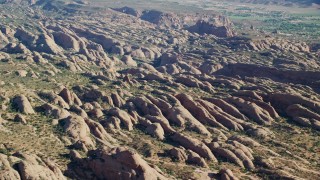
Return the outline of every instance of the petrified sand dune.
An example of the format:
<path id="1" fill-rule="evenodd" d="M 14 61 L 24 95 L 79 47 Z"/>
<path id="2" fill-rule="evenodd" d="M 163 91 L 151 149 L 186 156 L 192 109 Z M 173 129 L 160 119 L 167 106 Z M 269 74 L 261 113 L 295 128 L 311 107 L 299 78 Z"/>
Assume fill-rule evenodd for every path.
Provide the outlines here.
<path id="1" fill-rule="evenodd" d="M 172 138 L 172 140 L 177 142 L 183 146 L 187 149 L 190 149 L 197 153 L 201 156 L 205 158 L 213 161 L 217 161 L 215 157 L 207 146 L 203 143 L 196 139 L 191 138 L 186 136 L 179 133 L 175 133 L 171 138 Z"/>
<path id="2" fill-rule="evenodd" d="M 33 114 L 35 113 L 29 101 L 24 95 L 22 95 L 15 97 L 15 99 L 13 101 L 14 103 L 17 107 L 19 111 L 25 114 Z"/>
<path id="3" fill-rule="evenodd" d="M 1 178 L 6 179 L 16 179 L 20 180 L 21 178 L 18 172 L 10 166 L 10 163 L 7 156 L 3 154 L 0 154 L 0 161 L 1 159 L 0 163 L 2 168 L 1 169 L 0 174 Z"/>
<path id="4" fill-rule="evenodd" d="M 21 174 L 21 179 L 54 179 L 63 180 L 67 178 L 62 174 L 61 170 L 57 167 L 55 163 L 48 161 L 44 161 L 35 155 L 20 154 L 18 153 L 14 155 L 23 159 L 22 161 L 18 163 L 18 169 L 20 176 Z"/>
<path id="5" fill-rule="evenodd" d="M 0 0 L 0 179 L 196 179 L 224 179 L 228 180 L 247 179 L 318 179 L 320 117 L 319 72 L 319 52 L 316 15 L 292 13 L 292 9 L 303 12 L 307 10 L 289 4 L 293 1 L 287 1 L 285 14 L 279 6 L 270 13 L 269 1 L 263 0 L 267 5 L 262 8 L 259 4 L 242 6 L 242 1 L 227 7 L 231 2 L 185 1 L 179 3 L 159 1 L 120 2 L 75 0 Z M 229 14 L 236 24 L 221 14 Z M 215 14 L 214 9 L 220 9 L 221 13 Z M 113 8 L 122 5 L 129 5 L 122 8 Z M 269 28 L 263 25 L 274 23 Z M 277 5 L 284 3 L 280 0 Z"/>
<path id="6" fill-rule="evenodd" d="M 81 164 L 78 165 L 85 167 L 88 170 L 92 170 L 93 174 L 92 175 L 88 174 L 81 178 L 93 178 L 106 179 L 104 178 L 117 179 L 167 179 L 162 173 L 153 168 L 137 154 L 123 147 L 117 147 L 110 149 L 106 147 L 102 147 L 104 148 L 99 149 L 89 152 L 89 158 L 80 160 Z"/>

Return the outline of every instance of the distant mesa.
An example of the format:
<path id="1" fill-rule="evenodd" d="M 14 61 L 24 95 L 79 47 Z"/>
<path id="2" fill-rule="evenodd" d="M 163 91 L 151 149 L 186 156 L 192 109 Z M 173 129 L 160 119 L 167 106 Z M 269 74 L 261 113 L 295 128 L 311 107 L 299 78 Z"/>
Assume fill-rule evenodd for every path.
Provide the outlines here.
<path id="1" fill-rule="evenodd" d="M 140 11 L 136 10 L 136 9 L 125 6 L 126 7 L 118 8 L 113 8 L 113 10 L 127 14 L 137 17 L 140 17 L 142 15 Z"/>
<path id="2" fill-rule="evenodd" d="M 236 35 L 236 34 L 231 28 L 231 23 L 229 20 L 225 21 L 225 19 L 227 18 L 223 17 L 224 21 L 221 21 L 219 16 L 218 22 L 214 23 L 203 20 L 199 20 L 195 25 L 188 28 L 188 31 L 197 33 L 202 35 L 203 34 L 212 34 L 218 37 L 232 37 Z M 217 24 L 219 24 L 222 23 L 221 26 L 217 26 Z"/>
<path id="3" fill-rule="evenodd" d="M 227 17 L 223 16 L 201 14 L 197 14 L 193 15 L 169 13 L 156 10 L 148 10 L 140 11 L 130 7 L 124 7 L 120 8 L 114 8 L 113 10 L 140 18 L 142 20 L 158 25 L 159 27 L 180 29 L 184 28 L 192 33 L 197 33 L 201 35 L 207 34 L 211 34 L 220 37 L 232 37 L 236 35 L 235 31 L 232 28 L 233 24 Z"/>

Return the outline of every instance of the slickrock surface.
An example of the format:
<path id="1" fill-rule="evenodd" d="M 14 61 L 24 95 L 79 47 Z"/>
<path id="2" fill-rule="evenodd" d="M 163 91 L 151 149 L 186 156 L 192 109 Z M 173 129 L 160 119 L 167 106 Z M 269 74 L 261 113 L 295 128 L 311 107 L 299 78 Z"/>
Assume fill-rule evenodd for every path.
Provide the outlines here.
<path id="1" fill-rule="evenodd" d="M 318 179 L 320 175 L 319 163 L 320 153 L 320 61 L 308 43 L 293 39 L 274 36 L 244 37 L 238 33 L 230 19 L 210 11 L 184 13 L 127 7 L 109 8 L 98 7 L 91 1 L 14 1 L 4 1 L 0 8 L 0 173 L 0 179 L 138 179 L 221 179 L 225 180 L 250 179 Z M 267 57 L 260 54 L 270 53 Z"/>

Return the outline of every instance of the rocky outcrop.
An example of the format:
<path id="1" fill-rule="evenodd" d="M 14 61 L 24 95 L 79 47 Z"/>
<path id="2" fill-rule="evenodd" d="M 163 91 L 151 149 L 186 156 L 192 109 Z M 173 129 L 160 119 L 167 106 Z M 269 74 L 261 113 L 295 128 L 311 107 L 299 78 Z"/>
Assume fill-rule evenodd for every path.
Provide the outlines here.
<path id="1" fill-rule="evenodd" d="M 190 150 L 186 151 L 188 152 L 188 156 L 187 163 L 193 164 L 201 167 L 208 167 L 208 166 L 205 160 L 196 153 Z"/>
<path id="2" fill-rule="evenodd" d="M 122 59 L 121 59 L 123 63 L 127 65 L 128 66 L 138 67 L 137 66 L 136 60 L 135 62 L 130 55 L 126 55 L 125 57 L 124 55 Z"/>
<path id="3" fill-rule="evenodd" d="M 39 95 L 43 98 L 47 100 L 51 103 L 65 109 L 69 109 L 70 108 L 69 104 L 65 102 L 65 101 L 62 97 L 58 95 L 53 92 L 40 92 Z"/>
<path id="4" fill-rule="evenodd" d="M 209 22 L 204 20 L 199 20 L 195 25 L 188 28 L 188 31 L 200 34 L 212 34 L 218 37 L 231 37 L 235 36 L 235 32 L 234 32 L 231 27 L 231 23 L 226 17 L 218 16 L 213 22 Z"/>
<path id="5" fill-rule="evenodd" d="M 141 16 L 140 17 L 141 19 L 163 27 L 170 28 L 168 27 L 179 28 L 181 25 L 180 19 L 176 14 L 172 13 L 165 13 L 160 11 L 154 10 L 146 10 L 148 11 L 143 11 Z"/>
<path id="6" fill-rule="evenodd" d="M 299 52 L 310 52 L 310 48 L 309 47 L 306 43 L 302 42 L 295 42 L 278 39 L 268 38 L 260 40 L 254 40 L 250 42 L 248 46 L 249 46 L 250 49 L 255 50 L 261 51 L 263 50 L 270 49 L 286 51 Z"/>
<path id="7" fill-rule="evenodd" d="M 211 148 L 211 149 L 215 156 L 222 157 L 238 165 L 243 168 L 244 168 L 244 166 L 242 162 L 234 153 L 227 149 L 216 147 L 218 148 Z"/>
<path id="8" fill-rule="evenodd" d="M 237 180 L 239 179 L 235 176 L 234 175 L 230 169 L 223 169 L 221 170 L 220 170 L 219 174 L 217 175 L 219 175 L 221 180 Z"/>
<path id="9" fill-rule="evenodd" d="M 320 77 L 320 73 L 316 71 L 289 70 L 277 69 L 277 68 L 258 65 L 252 64 L 237 63 L 235 64 L 229 64 L 223 68 L 217 71 L 215 74 L 221 74 L 230 76 L 234 76 L 238 75 L 241 77 L 246 77 L 244 76 L 250 77 L 269 78 L 276 82 L 283 82 L 287 83 L 289 82 L 293 83 L 297 83 L 305 85 L 308 85 L 312 87 L 317 87 L 318 84 L 319 86 L 318 80 Z"/>
<path id="10" fill-rule="evenodd" d="M 10 163 L 9 158 L 7 155 L 1 154 L 0 155 L 0 168 L 1 166 L 0 175 L 1 179 L 15 179 L 20 180 L 21 178 L 18 172 L 12 167 L 11 167 Z"/>
<path id="11" fill-rule="evenodd" d="M 292 104 L 294 105 L 290 105 L 286 110 L 287 115 L 291 117 L 303 117 L 311 119 L 314 119 L 320 121 L 320 115 L 298 104 Z"/>
<path id="12" fill-rule="evenodd" d="M 37 38 L 36 36 L 32 34 L 32 33 L 20 28 L 18 28 L 15 33 L 14 36 L 15 37 L 21 41 L 22 42 L 29 46 L 33 44 Z"/>
<path id="13" fill-rule="evenodd" d="M 174 160 L 181 162 L 185 162 L 186 161 L 188 157 L 184 149 L 175 147 L 171 149 L 170 149 L 168 153 L 169 153 L 170 157 Z"/>
<path id="14" fill-rule="evenodd" d="M 114 116 L 120 119 L 121 121 L 121 125 L 126 128 L 125 129 L 130 131 L 133 130 L 133 124 L 131 116 L 125 111 L 118 108 L 112 108 L 114 109 L 110 109 L 107 114 L 110 114 L 108 115 Z"/>
<path id="15" fill-rule="evenodd" d="M 205 98 L 203 99 L 219 107 L 224 111 L 229 114 L 237 118 L 245 120 L 247 119 L 238 109 L 231 104 L 227 103 L 225 100 L 216 98 Z"/>
<path id="16" fill-rule="evenodd" d="M 24 124 L 27 124 L 26 118 L 22 115 L 21 114 L 17 114 L 14 118 L 14 121 Z"/>
<path id="17" fill-rule="evenodd" d="M 201 157 L 217 162 L 217 160 L 215 156 L 213 155 L 211 151 L 205 144 L 198 140 L 184 135 L 179 133 L 176 133 L 170 138 L 174 141 L 178 143 L 182 146 L 187 149 L 189 149 L 199 154 Z"/>
<path id="18" fill-rule="evenodd" d="M 260 124 L 268 125 L 272 125 L 271 124 L 274 120 L 270 115 L 268 111 L 262 108 L 256 104 L 252 102 L 248 101 L 245 101 L 245 100 L 241 98 L 236 98 L 235 97 L 227 99 L 227 101 L 235 105 L 240 111 L 241 112 L 246 115 L 251 119 L 256 122 Z"/>
<path id="19" fill-rule="evenodd" d="M 130 53 L 133 58 L 140 59 L 145 59 L 146 57 L 144 53 L 141 49 L 137 49 L 135 50 L 134 50 Z"/>
<path id="20" fill-rule="evenodd" d="M 82 103 L 78 96 L 75 93 L 70 91 L 66 88 L 64 88 L 59 94 L 65 101 L 67 103 L 70 105 L 75 105 L 73 104 L 80 106 L 82 105 Z"/>
<path id="21" fill-rule="evenodd" d="M 112 103 L 115 107 L 119 107 L 119 108 L 125 104 L 125 101 L 120 97 L 118 93 L 112 93 L 111 95 Z"/>
<path id="22" fill-rule="evenodd" d="M 20 96 L 15 97 L 13 101 L 14 105 L 16 106 L 18 111 L 25 114 L 34 114 L 35 112 L 32 107 L 29 101 L 24 95 L 20 95 Z"/>
<path id="23" fill-rule="evenodd" d="M 63 32 L 54 32 L 53 34 L 54 40 L 58 45 L 67 50 L 70 49 L 77 52 L 80 50 L 80 46 L 78 42 L 75 38 L 70 35 Z"/>
<path id="24" fill-rule="evenodd" d="M 115 141 L 111 136 L 111 135 L 107 133 L 107 132 L 100 123 L 99 123 L 87 118 L 84 118 L 84 119 L 90 130 L 91 134 L 92 134 L 96 137 L 108 143 L 114 143 Z"/>
<path id="25" fill-rule="evenodd" d="M 127 14 L 137 17 L 140 17 L 142 12 L 139 11 L 133 8 L 129 7 L 125 6 L 127 7 L 118 8 L 114 8 L 113 10 Z"/>
<path id="26" fill-rule="evenodd" d="M 205 124 L 207 124 L 218 127 L 223 127 L 223 125 L 222 125 L 218 122 L 216 120 L 200 103 L 195 102 L 191 96 L 184 94 L 178 94 L 176 96 L 184 107 L 196 118 L 202 123 Z"/>
<path id="27" fill-rule="evenodd" d="M 187 129 L 192 130 L 201 134 L 210 135 L 210 133 L 205 126 L 201 123 L 186 109 L 181 105 L 177 104 L 177 105 L 167 110 L 166 114 L 166 118 L 171 122 L 181 127 L 185 127 Z"/>
<path id="28" fill-rule="evenodd" d="M 182 56 L 176 53 L 166 53 L 162 55 L 160 59 L 160 66 L 163 66 L 169 64 L 173 64 L 178 62 L 182 60 Z"/>
<path id="29" fill-rule="evenodd" d="M 220 108 L 215 105 L 210 103 L 210 102 L 202 100 L 199 100 L 199 105 L 200 103 L 202 107 L 206 109 L 206 110 L 210 115 L 216 119 L 217 123 L 219 123 L 220 127 L 225 127 L 231 130 L 238 131 L 243 131 L 244 129 L 245 128 L 241 125 L 245 123 L 240 119 L 236 118 L 233 116 L 225 112 Z"/>
<path id="30" fill-rule="evenodd" d="M 38 51 L 47 53 L 52 54 L 58 54 L 62 52 L 62 48 L 57 45 L 51 37 L 46 34 L 41 34 L 43 35 L 40 35 L 37 41 L 37 49 Z"/>
<path id="31" fill-rule="evenodd" d="M 49 160 L 43 160 L 37 156 L 35 155 L 30 155 L 26 154 L 16 153 L 15 156 L 21 158 L 22 160 L 23 161 L 19 162 L 17 166 L 21 179 L 49 179 L 66 180 L 66 178 L 62 173 L 61 171 L 55 163 Z"/>
<path id="32" fill-rule="evenodd" d="M 230 137 L 229 140 L 234 140 L 239 142 L 247 146 L 252 147 L 257 147 L 262 146 L 259 143 L 252 139 L 248 137 L 237 135 Z"/>
<path id="33" fill-rule="evenodd" d="M 295 104 L 299 104 L 312 110 L 316 112 L 320 112 L 320 102 L 315 101 L 302 96 L 298 94 L 279 93 L 272 93 L 270 94 L 269 94 L 267 99 L 272 105 L 274 107 L 279 111 L 282 113 L 284 113 L 289 106 Z"/>
<path id="34" fill-rule="evenodd" d="M 79 172 L 78 174 L 82 174 L 84 175 L 80 178 L 89 179 L 134 179 L 138 180 L 139 179 L 162 180 L 167 179 L 163 173 L 150 166 L 146 161 L 142 159 L 140 155 L 124 147 L 117 147 L 113 148 L 103 147 L 103 148 L 88 152 L 88 158 L 79 160 L 81 162 L 77 165 L 83 166 L 84 171 L 88 171 L 92 173 L 84 173 Z M 76 172 L 81 170 L 76 167 L 75 168 Z"/>
<path id="35" fill-rule="evenodd" d="M 0 179 L 129 179 L 233 179 L 280 179 L 319 178 L 318 167 L 315 162 L 319 159 L 316 134 L 320 127 L 320 112 L 318 47 L 311 48 L 300 39 L 282 34 L 272 34 L 244 26 L 241 31 L 241 37 L 236 35 L 229 20 L 206 10 L 193 14 L 189 12 L 168 12 L 173 8 L 185 6 L 180 3 L 156 3 L 155 10 L 137 10 L 127 7 L 118 9 L 98 8 L 96 3 L 86 0 L 74 0 L 66 2 L 27 0 L 13 0 L 14 4 L 0 5 L 0 49 L 0 157 Z M 237 11 L 246 12 L 251 10 L 239 7 Z M 154 5 L 154 1 L 149 1 L 142 6 Z M 131 2 L 142 9 L 140 2 Z M 316 32 L 308 32 L 307 39 Z M 167 175 L 152 164 L 158 165 Z M 302 17 L 306 18 L 312 22 L 316 18 Z M 24 152 L 37 154 L 26 156 Z M 63 176 L 55 163 L 63 170 Z M 48 162 L 45 157 L 55 158 Z M 100 1 L 101 7 L 107 2 Z M 24 93 L 28 98 L 19 96 Z"/>
<path id="36" fill-rule="evenodd" d="M 164 140 L 165 136 L 164 138 L 165 133 L 162 127 L 159 123 L 153 123 L 149 125 L 148 125 L 145 131 L 149 134 L 161 140 Z"/>
<path id="37" fill-rule="evenodd" d="M 176 78 L 176 82 L 183 84 L 189 87 L 196 87 L 201 89 L 207 92 L 213 93 L 214 91 L 214 90 L 211 84 L 205 81 L 201 81 L 196 78 L 192 76 L 181 75 Z"/>
<path id="38" fill-rule="evenodd" d="M 13 54 L 32 54 L 30 50 L 24 45 L 21 43 L 15 44 L 17 43 L 10 43 L 6 45 L 2 50 L 5 52 Z"/>
<path id="39" fill-rule="evenodd" d="M 298 104 L 294 104 L 292 105 L 291 105 L 286 109 L 286 113 L 290 118 L 291 116 L 292 120 L 303 126 L 312 127 L 315 129 L 320 130 L 320 115 Z"/>
<path id="40" fill-rule="evenodd" d="M 94 147 L 94 144 L 90 137 L 90 129 L 83 118 L 79 116 L 72 115 L 62 120 L 61 119 L 61 124 L 63 124 L 63 129 L 67 134 L 72 142 L 73 143 L 82 143 L 89 147 Z M 108 137 L 102 135 L 101 138 L 106 137 Z"/>
<path id="41" fill-rule="evenodd" d="M 57 119 L 63 119 L 68 117 L 69 115 L 70 117 L 70 113 L 66 110 L 53 105 L 48 103 L 45 104 L 40 107 L 47 116 L 51 116 Z"/>

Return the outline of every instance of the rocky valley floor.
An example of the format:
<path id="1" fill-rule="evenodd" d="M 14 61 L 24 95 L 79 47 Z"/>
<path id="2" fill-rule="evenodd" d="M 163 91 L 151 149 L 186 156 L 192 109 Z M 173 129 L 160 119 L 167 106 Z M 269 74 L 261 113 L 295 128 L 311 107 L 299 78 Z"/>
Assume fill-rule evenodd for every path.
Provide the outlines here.
<path id="1" fill-rule="evenodd" d="M 228 18 L 208 11 L 198 12 L 176 12 L 126 7 L 99 8 L 86 1 L 5 1 L 0 6 L 0 179 L 137 179 L 310 179 L 314 180 L 320 178 L 320 46 L 298 39 L 248 28 L 245 37 Z"/>

